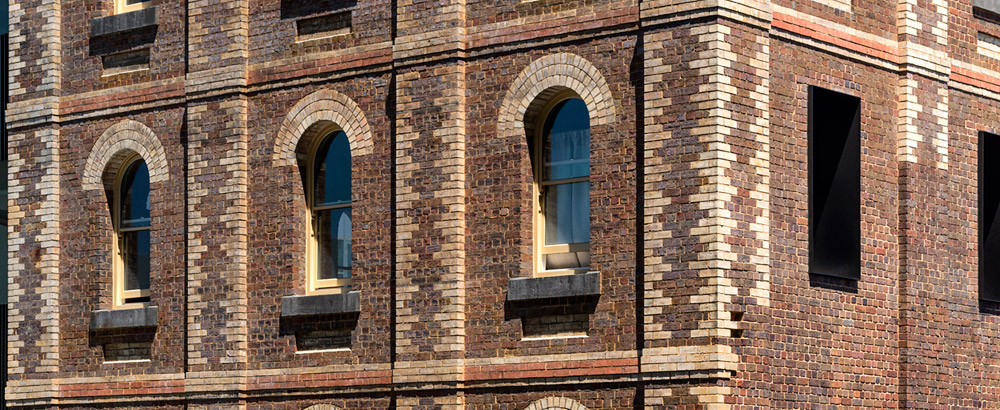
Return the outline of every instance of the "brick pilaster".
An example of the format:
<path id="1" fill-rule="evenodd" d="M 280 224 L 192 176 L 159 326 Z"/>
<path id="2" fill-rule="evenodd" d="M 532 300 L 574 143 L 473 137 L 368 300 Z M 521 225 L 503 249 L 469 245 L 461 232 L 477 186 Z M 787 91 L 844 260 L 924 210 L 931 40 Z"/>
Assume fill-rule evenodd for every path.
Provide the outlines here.
<path id="1" fill-rule="evenodd" d="M 643 228 L 645 343 L 640 366 L 653 378 L 727 379 L 735 377 L 741 366 L 735 347 L 742 344 L 743 331 L 749 329 L 764 335 L 770 296 L 769 243 L 770 239 L 769 196 L 769 41 L 770 7 L 768 2 L 747 2 L 718 9 L 706 2 L 648 2 L 641 5 L 644 26 L 652 26 L 644 33 L 644 215 Z M 712 408 L 725 408 L 724 396 L 734 394 L 730 388 L 709 387 L 685 389 L 681 394 L 699 396 L 700 403 L 714 403 Z M 714 15 L 714 21 L 684 23 L 661 28 L 656 25 L 681 19 L 678 13 Z M 656 392 L 672 394 L 669 389 L 646 390 L 646 405 L 653 408 L 667 400 Z"/>
<path id="2" fill-rule="evenodd" d="M 938 343 L 939 338 L 950 333 L 951 302 L 945 289 L 960 280 L 950 268 L 949 234 L 958 228 L 957 221 L 948 210 L 949 200 L 940 193 L 949 191 L 949 90 L 948 81 L 951 70 L 948 41 L 949 3 L 943 0 L 920 2 L 913 0 L 900 0 L 897 4 L 897 34 L 901 64 L 897 95 L 898 103 L 897 130 L 900 201 L 899 210 L 900 225 L 899 312 L 900 397 L 901 407 L 927 409 L 950 408 L 953 404 L 952 390 L 945 382 L 953 371 L 948 364 L 954 360 L 953 353 L 947 344 Z"/>
<path id="3" fill-rule="evenodd" d="M 247 384 L 248 316 L 247 285 L 248 255 L 248 138 L 247 123 L 249 104 L 246 95 L 248 51 L 249 9 L 247 0 L 201 1 L 188 2 L 188 70 L 186 86 L 190 99 L 187 108 L 188 299 L 187 391 L 195 396 L 204 391 L 226 392 L 226 405 L 237 408 L 246 406 L 238 397 Z"/>
<path id="4" fill-rule="evenodd" d="M 10 130 L 8 151 L 9 157 L 7 183 L 10 188 L 8 198 L 8 339 L 8 383 L 5 395 L 9 405 L 19 404 L 51 405 L 58 392 L 60 365 L 60 165 L 58 107 L 62 78 L 61 1 L 28 0 L 9 3 L 9 41 L 12 45 L 8 62 L 11 103 L 8 107 L 5 126 Z M 36 16 L 46 16 L 40 21 Z"/>
<path id="5" fill-rule="evenodd" d="M 397 191 L 397 307 L 397 352 L 394 381 L 400 383 L 453 385 L 464 380 L 465 322 L 465 207 L 466 183 L 465 154 L 466 146 L 465 123 L 465 65 L 462 61 L 438 65 L 417 67 L 400 73 L 397 80 L 397 136 L 396 147 Z"/>

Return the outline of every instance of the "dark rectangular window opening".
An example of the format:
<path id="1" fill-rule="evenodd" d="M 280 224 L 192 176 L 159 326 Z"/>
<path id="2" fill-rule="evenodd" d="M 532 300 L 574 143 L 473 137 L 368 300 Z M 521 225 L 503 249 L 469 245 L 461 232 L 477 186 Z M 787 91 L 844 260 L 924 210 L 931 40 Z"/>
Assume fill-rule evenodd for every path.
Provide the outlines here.
<path id="1" fill-rule="evenodd" d="M 984 132 L 980 132 L 979 136 L 978 157 L 979 170 L 978 174 L 979 210 L 979 279 L 980 299 L 989 302 L 1000 302 L 1000 219 L 998 213 L 1000 209 L 1000 189 L 994 189 L 1000 181 L 1000 166 L 992 166 L 987 160 L 1000 158 L 1000 135 Z"/>
<path id="2" fill-rule="evenodd" d="M 808 136 L 809 220 L 809 274 L 846 279 L 854 281 L 859 280 L 861 272 L 860 197 L 860 162 L 861 98 L 813 86 L 809 86 Z"/>

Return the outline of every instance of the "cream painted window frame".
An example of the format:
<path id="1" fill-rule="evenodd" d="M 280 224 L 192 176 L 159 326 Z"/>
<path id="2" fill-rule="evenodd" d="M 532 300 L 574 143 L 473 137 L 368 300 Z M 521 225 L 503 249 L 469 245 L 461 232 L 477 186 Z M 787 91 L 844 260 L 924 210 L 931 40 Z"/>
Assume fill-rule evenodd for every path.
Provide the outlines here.
<path id="1" fill-rule="evenodd" d="M 558 180 L 558 182 L 542 181 L 544 169 L 544 163 L 545 123 L 552 111 L 559 103 L 571 99 L 582 99 L 576 92 L 567 89 L 557 93 L 546 102 L 535 122 L 535 130 L 532 148 L 535 154 L 533 188 L 533 209 L 534 269 L 534 277 L 546 277 L 561 276 L 585 273 L 591 269 L 587 267 L 549 270 L 544 269 L 545 256 L 551 254 L 586 251 L 590 251 L 590 242 L 584 243 L 545 245 L 545 231 L 546 223 L 544 209 L 546 190 L 548 186 L 590 181 L 590 171 L 587 177 L 582 177 Z"/>
<path id="2" fill-rule="evenodd" d="M 114 14 L 120 14 L 127 13 L 140 10 L 147 8 L 151 6 L 152 1 L 150 0 L 143 1 L 138 3 L 129 5 L 126 0 L 114 0 Z"/>
<path id="3" fill-rule="evenodd" d="M 114 199 L 113 204 L 114 250 L 113 273 L 113 309 L 130 309 L 148 306 L 150 302 L 140 302 L 126 303 L 125 300 L 150 296 L 150 289 L 125 290 L 125 278 L 124 257 L 121 247 L 123 233 L 147 230 L 151 232 L 151 226 L 135 228 L 122 228 L 121 221 L 122 182 L 129 167 L 137 161 L 145 161 L 139 154 L 133 154 L 127 158 L 117 172 L 113 193 Z"/>
<path id="4" fill-rule="evenodd" d="M 318 207 L 314 207 L 315 199 L 315 161 L 320 147 L 325 140 L 334 134 L 344 130 L 339 126 L 331 124 L 320 129 L 316 134 L 319 138 L 315 139 L 310 146 L 306 174 L 306 208 L 305 212 L 306 218 L 306 260 L 307 294 L 329 294 L 346 293 L 352 284 L 353 274 L 352 268 L 352 278 L 338 279 L 319 279 L 319 273 L 318 242 L 315 212 L 334 209 L 353 208 L 353 184 L 352 188 L 352 201 L 348 203 Z M 353 225 L 351 235 L 353 241 Z"/>

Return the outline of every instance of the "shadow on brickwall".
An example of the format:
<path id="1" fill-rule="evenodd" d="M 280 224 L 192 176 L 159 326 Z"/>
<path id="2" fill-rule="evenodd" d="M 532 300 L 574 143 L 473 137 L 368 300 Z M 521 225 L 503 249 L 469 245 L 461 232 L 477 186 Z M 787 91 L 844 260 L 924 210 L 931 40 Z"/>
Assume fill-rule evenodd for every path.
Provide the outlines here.
<path id="1" fill-rule="evenodd" d="M 157 26 L 150 26 L 115 34 L 95 37 L 91 37 L 89 43 L 89 56 L 103 56 L 130 50 L 134 50 L 152 45 L 155 41 L 157 33 Z"/>
<path id="2" fill-rule="evenodd" d="M 810 286 L 815 287 L 857 294 L 858 292 L 858 281 L 855 280 L 821 275 L 811 274 L 810 277 Z"/>
<path id="3" fill-rule="evenodd" d="M 292 0 L 281 0 L 281 19 L 296 19 L 311 16 L 316 16 L 332 12 L 336 12 L 354 8 L 357 4 L 357 0 L 314 0 L 310 1 Z"/>

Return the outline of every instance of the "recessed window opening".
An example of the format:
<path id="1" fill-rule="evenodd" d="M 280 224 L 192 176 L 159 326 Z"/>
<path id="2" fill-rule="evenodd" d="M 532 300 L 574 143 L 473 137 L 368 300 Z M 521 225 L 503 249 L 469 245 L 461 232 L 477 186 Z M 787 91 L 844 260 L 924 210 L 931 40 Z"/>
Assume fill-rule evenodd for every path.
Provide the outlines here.
<path id="1" fill-rule="evenodd" d="M 325 130 L 325 136 L 320 139 L 314 151 L 309 169 L 307 185 L 309 194 L 308 252 L 309 256 L 308 266 L 309 290 L 314 292 L 337 293 L 350 291 L 352 282 L 352 262 L 351 241 L 352 231 L 351 162 L 350 145 L 346 134 L 341 129 Z"/>
<path id="2" fill-rule="evenodd" d="M 812 86 L 809 90 L 808 159 L 809 185 L 809 273 L 855 280 L 860 279 L 861 238 L 860 233 L 860 166 L 861 100 L 853 96 Z"/>
<path id="3" fill-rule="evenodd" d="M 114 223 L 117 244 L 114 271 L 115 275 L 115 306 L 120 308 L 137 307 L 147 304 L 150 300 L 150 197 L 149 174 L 146 163 L 136 155 L 125 161 L 116 186 Z"/>
<path id="4" fill-rule="evenodd" d="M 992 302 L 1000 302 L 1000 190 L 996 189 L 1000 181 L 1000 166 L 993 166 L 989 159 L 1000 158 L 1000 135 L 983 132 L 979 134 L 979 187 L 979 241 L 980 299 Z"/>
<path id="5" fill-rule="evenodd" d="M 536 208 L 536 276 L 551 276 L 586 272 L 590 267 L 590 123 L 589 112 L 585 103 L 572 92 L 565 92 L 556 95 L 542 111 L 542 123 L 534 129 L 541 130 L 535 142 Z"/>

